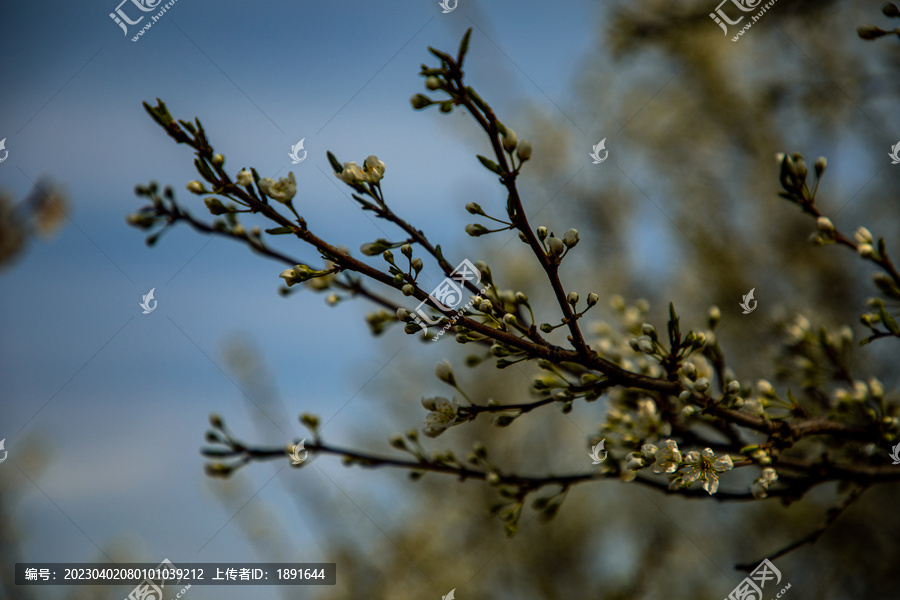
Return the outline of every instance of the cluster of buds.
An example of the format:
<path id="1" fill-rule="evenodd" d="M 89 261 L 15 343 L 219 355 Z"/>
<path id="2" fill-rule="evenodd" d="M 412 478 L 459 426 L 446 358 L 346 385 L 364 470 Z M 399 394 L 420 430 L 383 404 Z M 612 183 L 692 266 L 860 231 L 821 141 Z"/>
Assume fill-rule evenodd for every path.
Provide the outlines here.
<path id="1" fill-rule="evenodd" d="M 385 174 L 385 164 L 374 155 L 370 155 L 365 160 L 362 168 L 359 167 L 356 162 L 345 162 L 340 170 L 335 169 L 335 176 L 350 185 L 358 185 L 364 183 L 370 183 L 377 186 Z"/>
<path id="2" fill-rule="evenodd" d="M 871 25 L 862 25 L 857 28 L 857 35 L 863 40 L 872 41 L 881 37 L 893 34 L 900 36 L 900 28 L 896 28 L 892 30 L 884 30 L 878 27 Z M 888 2 L 883 5 L 882 9 L 882 13 L 889 18 L 896 18 L 900 17 L 900 8 L 894 3 Z"/>
<path id="3" fill-rule="evenodd" d="M 815 163 L 816 186 L 811 193 L 807 185 L 808 168 L 801 154 L 797 153 L 789 156 L 783 153 L 777 153 L 776 159 L 780 165 L 780 182 L 784 191 L 779 193 L 781 197 L 798 204 L 811 206 L 815 198 L 815 190 L 818 186 L 818 182 L 827 168 L 827 161 L 825 157 L 819 157 Z"/>

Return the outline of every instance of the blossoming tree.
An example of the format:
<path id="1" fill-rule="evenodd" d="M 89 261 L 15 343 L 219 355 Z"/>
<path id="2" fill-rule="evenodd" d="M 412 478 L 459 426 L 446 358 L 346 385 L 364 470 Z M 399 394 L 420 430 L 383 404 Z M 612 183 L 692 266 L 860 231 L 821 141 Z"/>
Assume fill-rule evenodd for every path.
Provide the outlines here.
<path id="1" fill-rule="evenodd" d="M 849 329 L 812 331 L 810 322 L 797 321 L 798 352 L 817 356 L 845 375 L 828 393 L 812 385 L 801 393 L 777 392 L 769 380 L 743 381 L 716 334 L 722 311 L 712 306 L 704 322 L 684 327 L 673 302 L 663 323 L 650 323 L 647 302 L 626 303 L 619 295 L 608 298 L 620 321 L 587 327 L 589 312 L 601 301 L 598 292 L 581 299 L 563 267 L 581 239 L 575 228 L 560 235 L 528 220 L 517 180 L 537 149 L 506 125 L 463 76 L 471 29 L 454 55 L 429 48 L 437 63 L 421 69 L 427 94 L 415 94 L 410 101 L 415 110 L 435 107 L 442 113 L 466 110 L 487 137 L 493 154 L 476 158 L 507 196 L 505 205 L 484 207 L 472 201 L 464 208 L 481 222 L 468 225 L 465 233 L 475 238 L 503 231 L 517 231 L 522 251 L 538 266 L 555 301 L 552 307 L 532 305 L 525 290 L 505 288 L 484 260 L 473 263 L 482 289 L 466 278 L 454 278 L 456 261 L 446 256 L 438 242 L 390 208 L 385 163 L 372 154 L 360 165 L 327 155 L 336 177 L 349 187 L 359 207 L 396 227 L 397 238 L 363 243 L 359 251 L 374 264 L 320 237 L 291 203 L 298 188 L 293 173 L 276 181 L 247 168 L 228 170 L 224 155 L 215 151 L 200 121 L 176 120 L 162 101 L 144 108 L 174 141 L 192 147 L 200 179 L 187 184 L 188 191 L 202 197 L 214 221 L 197 218 L 175 199 L 174 191 L 151 184 L 137 189 L 150 203 L 128 218 L 131 224 L 151 232 L 147 242 L 153 244 L 163 230 L 183 221 L 199 232 L 227 237 L 283 264 L 284 291 L 298 284 L 326 294 L 330 304 L 351 296 L 378 308 L 367 319 L 372 332 L 431 337 L 430 326 L 452 332 L 455 342 L 473 347 L 478 361 L 491 360 L 500 370 L 519 363 L 532 368 L 533 386 L 501 401 L 482 401 L 465 390 L 448 362 L 438 363 L 434 375 L 451 390 L 450 397 L 423 398 L 423 435 L 431 439 L 485 417 L 501 428 L 554 407 L 566 414 L 577 404 L 606 400 L 606 418 L 586 443 L 595 452 L 604 445 L 610 457 L 591 470 L 569 474 L 525 475 L 492 459 L 488 444 L 477 443 L 465 459 L 434 446 L 414 429 L 389 439 L 390 446 L 406 455 L 389 456 L 331 444 L 322 436 L 316 415 L 300 416 L 313 438 L 304 448 L 313 455 L 340 455 L 348 466 L 405 468 L 415 480 L 428 472 L 481 481 L 496 489 L 498 500 L 491 508 L 510 535 L 516 532 L 526 503 L 546 519 L 556 515 L 572 487 L 614 479 L 669 494 L 726 501 L 800 500 L 813 488 L 835 480 L 846 485 L 842 501 L 829 515 L 826 526 L 868 487 L 900 479 L 886 450 L 899 441 L 900 405 L 876 378 L 849 372 L 844 359 L 854 346 Z M 778 156 L 781 196 L 816 220 L 815 244 L 845 246 L 875 268 L 879 294 L 860 319 L 869 332 L 863 343 L 896 344 L 900 329 L 890 307 L 900 299 L 900 277 L 884 241 L 862 226 L 853 235 L 840 231 L 815 202 L 828 163 L 818 158 L 811 174 L 801 154 Z M 261 448 L 245 442 L 214 415 L 207 436 L 208 475 L 224 478 L 253 461 L 290 460 L 291 447 Z M 420 284 L 419 275 L 428 259 L 469 295 L 468 310 L 456 310 Z M 320 264 L 309 264 L 270 247 L 268 236 L 291 236 L 320 255 Z M 243 228 L 241 214 L 257 214 L 273 222 L 271 229 Z M 798 546 L 794 544 L 770 555 L 776 557 Z M 737 477 L 738 471 L 754 473 L 749 479 Z"/>

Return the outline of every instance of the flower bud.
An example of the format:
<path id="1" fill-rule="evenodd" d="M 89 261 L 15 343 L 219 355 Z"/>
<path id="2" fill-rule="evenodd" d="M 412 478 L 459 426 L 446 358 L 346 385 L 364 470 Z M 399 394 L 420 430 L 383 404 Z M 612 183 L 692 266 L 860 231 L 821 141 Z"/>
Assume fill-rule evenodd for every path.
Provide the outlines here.
<path id="1" fill-rule="evenodd" d="M 710 328 L 715 328 L 721 319 L 721 312 L 719 308 L 715 306 L 711 306 L 708 312 L 708 319 Z"/>
<path id="2" fill-rule="evenodd" d="M 579 294 L 578 296 L 577 292 L 571 291 L 567 296 L 567 302 L 573 306 L 573 307 L 577 304 L 579 299 Z"/>
<path id="3" fill-rule="evenodd" d="M 547 242 L 550 257 L 560 257 L 563 253 L 565 247 L 563 241 L 558 238 L 554 237 L 550 237 Z"/>
<path id="4" fill-rule="evenodd" d="M 472 202 L 468 202 L 465 206 L 466 211 L 471 214 L 480 215 L 485 215 L 482 208 L 478 203 Z"/>
<path id="5" fill-rule="evenodd" d="M 214 154 L 211 159 L 212 164 L 216 166 L 221 166 L 224 164 L 225 160 L 224 156 L 221 154 Z"/>
<path id="6" fill-rule="evenodd" d="M 417 273 L 421 271 L 423 267 L 423 262 L 421 258 L 417 257 L 413 258 L 410 264 L 413 270 Z"/>
<path id="7" fill-rule="evenodd" d="M 520 292 L 516 292 L 515 296 L 517 304 L 521 304 L 526 305 L 528 304 L 528 299 L 526 295 L 524 293 Z"/>
<path id="8" fill-rule="evenodd" d="M 855 233 L 855 239 L 861 244 L 873 244 L 874 239 L 870 231 L 865 227 L 860 227 Z"/>
<path id="9" fill-rule="evenodd" d="M 819 216 L 817 220 L 817 226 L 820 231 L 825 234 L 829 235 L 833 235 L 835 230 L 834 226 L 832 222 L 829 218 L 823 216 Z"/>
<path id="10" fill-rule="evenodd" d="M 757 383 L 757 387 L 759 392 L 762 396 L 772 397 L 776 396 L 775 395 L 774 389 L 770 382 L 764 379 L 760 379 Z"/>
<path id="11" fill-rule="evenodd" d="M 405 449 L 405 442 L 404 437 L 398 434 L 394 434 L 389 438 L 389 442 L 392 447 L 399 449 Z"/>
<path id="12" fill-rule="evenodd" d="M 428 76 L 425 81 L 425 87 L 430 90 L 437 90 L 440 86 L 440 82 L 438 78 L 434 76 Z"/>
<path id="13" fill-rule="evenodd" d="M 516 134 L 511 128 L 506 128 L 506 132 L 501 136 L 501 140 L 503 147 L 507 152 L 511 152 L 516 149 L 518 142 Z"/>
<path id="14" fill-rule="evenodd" d="M 478 237 L 486 234 L 491 232 L 487 228 L 480 224 L 469 224 L 464 228 L 467 234 L 473 237 Z"/>
<path id="15" fill-rule="evenodd" d="M 875 255 L 874 249 L 871 244 L 863 243 L 858 245 L 857 250 L 860 256 L 867 258 L 871 258 Z"/>
<path id="16" fill-rule="evenodd" d="M 740 384 L 737 380 L 732 380 L 727 384 L 726 388 L 726 392 L 731 395 L 737 395 L 740 391 Z"/>
<path id="17" fill-rule="evenodd" d="M 529 160 L 532 154 L 532 144 L 527 140 L 523 139 L 518 145 L 517 149 L 516 154 L 520 162 L 525 162 Z"/>
<path id="18" fill-rule="evenodd" d="M 702 393 L 708 390 L 710 386 L 708 379 L 701 377 L 695 382 L 694 387 L 696 390 Z"/>
<path id="19" fill-rule="evenodd" d="M 412 96 L 410 100 L 412 107 L 417 110 L 421 109 L 433 104 L 432 100 L 426 96 L 422 94 L 417 94 Z"/>
<path id="20" fill-rule="evenodd" d="M 445 360 L 437 363 L 435 370 L 435 375 L 439 380 L 452 386 L 457 385 L 452 367 L 448 361 Z"/>
<path id="21" fill-rule="evenodd" d="M 588 307 L 591 307 L 597 304 L 599 300 L 599 298 L 598 294 L 592 292 L 588 295 L 587 299 L 587 303 Z"/>
<path id="22" fill-rule="evenodd" d="M 862 39 L 871 41 L 880 37 L 884 35 L 889 32 L 882 31 L 880 28 L 870 25 L 862 25 L 857 28 L 857 32 L 858 36 Z"/>
<path id="23" fill-rule="evenodd" d="M 570 229 L 565 233 L 563 237 L 563 241 L 567 248 L 571 248 L 575 246 L 579 241 L 579 237 L 577 229 Z"/>
<path id="24" fill-rule="evenodd" d="M 651 339 L 642 336 L 642 337 L 638 339 L 638 346 L 641 352 L 648 354 L 652 354 L 655 350 L 655 347 Z"/>
<path id="25" fill-rule="evenodd" d="M 403 287 L 402 285 L 401 291 L 404 295 L 408 296 L 412 296 L 415 292 L 415 287 L 411 284 L 406 283 Z"/>
<path id="26" fill-rule="evenodd" d="M 242 169 L 236 176 L 236 181 L 238 185 L 246 187 L 252 184 L 253 180 L 252 172 L 246 169 Z"/>
<path id="27" fill-rule="evenodd" d="M 548 233 L 548 229 L 544 226 L 539 226 L 536 231 L 538 239 L 542 241 L 547 238 Z"/>
<path id="28" fill-rule="evenodd" d="M 204 201 L 207 207 L 212 215 L 218 215 L 225 214 L 230 212 L 224 205 L 220 200 L 214 197 L 207 197 Z"/>
<path id="29" fill-rule="evenodd" d="M 794 167 L 798 177 L 802 182 L 806 179 L 808 172 L 807 165 L 800 155 L 794 155 Z"/>
<path id="30" fill-rule="evenodd" d="M 205 189 L 202 183 L 196 180 L 191 180 L 186 186 L 187 190 L 195 194 L 201 194 L 205 192 Z"/>
<path id="31" fill-rule="evenodd" d="M 827 159 L 824 157 L 819 157 L 815 163 L 815 170 L 817 178 L 821 178 L 821 177 L 827 168 Z"/>

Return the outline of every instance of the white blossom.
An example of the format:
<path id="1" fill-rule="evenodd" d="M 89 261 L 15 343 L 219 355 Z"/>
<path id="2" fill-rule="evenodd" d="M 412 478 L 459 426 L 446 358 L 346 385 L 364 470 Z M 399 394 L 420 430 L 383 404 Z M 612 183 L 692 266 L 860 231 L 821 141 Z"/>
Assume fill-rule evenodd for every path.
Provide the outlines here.
<path id="1" fill-rule="evenodd" d="M 452 426 L 458 423 L 459 401 L 455 398 L 451 401 L 444 398 L 439 397 L 435 398 L 423 398 L 422 403 L 423 407 L 430 411 L 426 417 L 425 426 L 422 432 L 429 437 L 436 437 Z"/>
<path id="2" fill-rule="evenodd" d="M 237 184 L 241 186 L 249 186 L 253 181 L 252 172 L 246 169 L 242 169 L 237 175 L 236 178 Z"/>
<path id="3" fill-rule="evenodd" d="M 262 192 L 273 199 L 279 202 L 286 203 L 292 200 L 296 192 L 296 181 L 293 172 L 290 171 L 287 178 L 280 178 L 277 184 L 272 178 L 262 178 L 259 182 L 259 187 Z"/>

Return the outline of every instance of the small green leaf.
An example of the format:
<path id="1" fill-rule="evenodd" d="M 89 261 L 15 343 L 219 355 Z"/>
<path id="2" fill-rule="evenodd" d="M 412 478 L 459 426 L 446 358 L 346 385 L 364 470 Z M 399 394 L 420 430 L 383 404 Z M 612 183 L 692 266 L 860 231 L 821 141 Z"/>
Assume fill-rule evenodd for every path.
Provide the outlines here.
<path id="1" fill-rule="evenodd" d="M 880 307 L 880 315 L 883 323 L 892 334 L 896 335 L 900 335 L 900 326 L 894 318 L 890 314 L 885 307 L 883 303 Z"/>
<path id="2" fill-rule="evenodd" d="M 498 164 L 485 157 L 481 155 L 477 155 L 478 159 L 484 167 L 499 175 L 503 175 L 503 172 Z"/>
<path id="3" fill-rule="evenodd" d="M 465 56 L 468 50 L 470 38 L 472 32 L 472 28 L 469 28 L 464 35 L 461 42 L 458 54 L 457 62 L 462 65 Z"/>
<path id="4" fill-rule="evenodd" d="M 281 235 L 293 233 L 293 227 L 288 226 L 279 227 L 270 229 L 266 229 L 265 232 L 272 235 Z"/>
<path id="5" fill-rule="evenodd" d="M 335 172 L 340 173 L 343 171 L 343 166 L 334 155 L 329 151 L 327 151 L 327 157 L 332 167 Z"/>
<path id="6" fill-rule="evenodd" d="M 438 58 L 445 62 L 449 64 L 453 61 L 452 57 L 448 54 L 444 52 L 435 49 L 429 46 L 428 51 Z"/>

